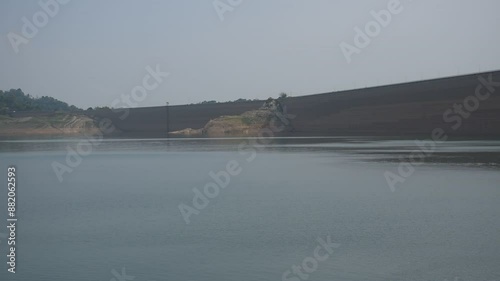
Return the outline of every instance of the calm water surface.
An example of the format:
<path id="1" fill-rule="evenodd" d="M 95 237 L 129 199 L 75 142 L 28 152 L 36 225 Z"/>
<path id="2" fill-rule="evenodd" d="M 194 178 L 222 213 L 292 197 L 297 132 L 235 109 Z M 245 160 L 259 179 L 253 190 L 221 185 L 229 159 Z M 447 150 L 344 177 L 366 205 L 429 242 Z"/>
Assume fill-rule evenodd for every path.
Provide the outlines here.
<path id="1" fill-rule="evenodd" d="M 337 138 L 305 139 L 277 139 L 266 145 L 252 146 L 249 140 L 166 140 L 156 139 L 134 140 L 106 140 L 100 143 L 59 181 L 52 166 L 55 161 L 66 165 L 67 148 L 76 149 L 80 140 L 0 141 L 1 223 L 0 233 L 7 234 L 6 173 L 9 164 L 17 167 L 17 274 L 7 273 L 7 245 L 5 235 L 0 234 L 0 280 L 99 280 L 108 281 L 124 270 L 134 281 L 149 280 L 229 280 L 282 280 L 282 273 L 313 255 L 318 239 L 329 237 L 340 246 L 308 276 L 308 280 L 455 280 L 491 281 L 500 279 L 500 141 L 459 141 L 440 144 L 393 193 L 384 178 L 384 171 L 397 171 L 400 159 L 415 150 L 414 141 L 360 138 Z M 178 207 L 181 203 L 192 205 L 193 188 L 201 189 L 213 180 L 208 173 L 224 170 L 229 162 L 238 164 L 242 172 L 230 178 L 230 183 L 186 224 Z"/>

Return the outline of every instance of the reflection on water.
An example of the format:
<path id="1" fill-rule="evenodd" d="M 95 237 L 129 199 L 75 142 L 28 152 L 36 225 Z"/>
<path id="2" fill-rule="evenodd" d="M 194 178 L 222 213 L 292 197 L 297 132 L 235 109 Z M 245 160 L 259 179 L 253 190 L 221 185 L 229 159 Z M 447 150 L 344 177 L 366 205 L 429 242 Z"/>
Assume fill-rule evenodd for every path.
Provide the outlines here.
<path id="1" fill-rule="evenodd" d="M 143 153 L 189 151 L 237 151 L 239 145 L 243 143 L 248 146 L 254 146 L 260 151 L 291 152 L 323 152 L 332 154 L 355 161 L 380 162 L 398 162 L 415 152 L 424 152 L 425 157 L 417 158 L 419 162 L 438 164 L 491 167 L 495 168 L 500 166 L 500 140 L 470 140 L 450 141 L 434 144 L 431 151 L 426 147 L 419 146 L 415 140 L 395 140 L 378 137 L 334 137 L 306 138 L 276 138 L 263 140 L 256 138 L 216 138 L 206 139 L 202 138 L 190 139 L 179 138 L 171 139 L 106 139 L 102 140 L 82 139 L 18 140 L 6 140 L 0 141 L 0 153 L 19 152 L 31 153 L 36 152 L 63 152 L 70 148 L 76 149 L 79 144 L 85 148 L 91 146 L 91 151 L 102 152 L 126 152 Z"/>
<path id="2" fill-rule="evenodd" d="M 256 139 L 127 139 L 102 141 L 59 181 L 53 170 L 54 161 L 66 164 L 68 148 L 76 150 L 85 143 L 80 140 L 29 140 L 0 142 L 0 182 L 6 185 L 6 166 L 16 165 L 18 172 L 18 267 L 15 276 L 0 268 L 0 281 L 39 280 L 63 281 L 112 280 L 112 269 L 121 272 L 123 267 L 136 280 L 165 280 L 228 281 L 281 280 L 283 273 L 312 255 L 318 238 L 330 235 L 333 242 L 342 244 L 309 276 L 308 280 L 384 281 L 451 280 L 457 275 L 462 280 L 489 281 L 499 277 L 500 251 L 500 196 L 498 164 L 499 141 L 456 141 L 441 144 L 410 177 L 392 193 L 383 174 L 387 169 L 395 170 L 400 157 L 407 157 L 417 147 L 413 141 L 376 138 L 315 138 L 275 139 L 265 145 L 254 144 L 258 153 L 252 162 L 238 150 L 238 145 L 253 146 Z M 237 161 L 242 170 L 200 213 L 191 217 L 188 226 L 178 208 L 180 203 L 192 205 L 195 187 L 201 189 L 214 180 L 209 173 L 225 170 L 229 161 Z M 5 244 L 0 234 L 0 263 L 6 264 Z M 0 213 L 6 218 L 7 200 L 0 200 Z M 470 168 L 474 164 L 482 168 Z"/>

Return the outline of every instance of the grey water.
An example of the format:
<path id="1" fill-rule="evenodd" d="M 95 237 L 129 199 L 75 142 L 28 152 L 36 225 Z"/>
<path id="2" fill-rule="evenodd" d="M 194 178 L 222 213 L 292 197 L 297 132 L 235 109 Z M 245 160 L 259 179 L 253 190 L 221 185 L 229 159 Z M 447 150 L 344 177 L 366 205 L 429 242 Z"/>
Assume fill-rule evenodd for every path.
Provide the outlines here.
<path id="1" fill-rule="evenodd" d="M 466 280 L 483 281 L 500 280 L 500 140 L 468 140 L 443 142 L 414 165 L 413 173 L 391 190 L 384 175 L 388 171 L 398 174 L 400 162 L 418 148 L 412 140 L 344 137 L 329 138 L 275 139 L 262 143 L 254 139 L 126 139 L 104 140 L 91 146 L 83 140 L 73 139 L 0 141 L 0 268 L 0 280 L 104 280 L 186 280 L 229 280 L 321 280 Z M 7 169 L 12 164 L 17 170 L 16 274 L 7 272 Z M 228 170 L 228 164 L 239 171 L 203 208 L 190 215 L 188 225 L 179 208 L 180 203 L 193 207 L 194 188 L 203 191 L 204 186 L 215 181 L 209 174 Z M 303 260 L 314 255 L 319 238 L 326 240 L 328 236 L 338 245 L 324 261 L 317 261 L 314 270 L 304 271 Z M 54 169 L 55 162 L 68 167 L 59 179 Z M 292 266 L 302 266 L 301 276 L 292 272 L 283 279 L 283 272 L 292 271 Z M 75 158 L 74 151 L 83 153 Z"/>

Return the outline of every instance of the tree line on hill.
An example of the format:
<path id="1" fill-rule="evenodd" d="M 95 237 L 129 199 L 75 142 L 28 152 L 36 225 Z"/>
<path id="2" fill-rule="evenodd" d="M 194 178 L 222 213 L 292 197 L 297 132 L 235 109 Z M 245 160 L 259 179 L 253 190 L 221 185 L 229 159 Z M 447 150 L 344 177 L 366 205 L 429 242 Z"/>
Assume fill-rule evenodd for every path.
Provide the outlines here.
<path id="1" fill-rule="evenodd" d="M 237 103 L 244 102 L 259 101 L 259 99 L 248 99 L 240 98 L 238 99 L 233 101 L 219 102 L 215 100 L 206 100 L 201 102 L 195 103 L 198 104 L 207 104 L 226 103 Z M 287 93 L 281 92 L 278 98 L 279 101 L 283 101 L 285 99 L 289 97 Z M 193 105 L 193 103 L 190 104 Z"/>
<path id="2" fill-rule="evenodd" d="M 10 89 L 12 90 L 4 91 L 0 90 L 0 115 L 4 115 L 19 111 L 52 111 L 75 112 L 83 112 L 83 110 L 73 105 L 69 105 L 65 102 L 59 100 L 48 96 L 34 97 L 29 94 L 25 94 L 21 89 Z M 246 99 L 240 98 L 236 100 L 224 102 L 227 103 L 234 103 L 255 101 L 259 99 Z M 96 108 L 89 107 L 86 111 L 91 111 L 110 110 L 112 109 L 106 106 L 104 107 L 94 107 Z M 211 104 L 220 103 L 220 102 L 213 100 L 196 103 L 199 104 Z M 283 100 L 289 96 L 285 93 L 280 93 L 278 100 Z"/>
<path id="3" fill-rule="evenodd" d="M 29 94 L 25 94 L 21 89 L 10 89 L 12 90 L 4 91 L 0 90 L 0 114 L 5 115 L 17 111 L 59 111 L 74 112 L 82 110 L 73 105 L 69 105 L 64 102 L 49 96 L 34 97 Z"/>

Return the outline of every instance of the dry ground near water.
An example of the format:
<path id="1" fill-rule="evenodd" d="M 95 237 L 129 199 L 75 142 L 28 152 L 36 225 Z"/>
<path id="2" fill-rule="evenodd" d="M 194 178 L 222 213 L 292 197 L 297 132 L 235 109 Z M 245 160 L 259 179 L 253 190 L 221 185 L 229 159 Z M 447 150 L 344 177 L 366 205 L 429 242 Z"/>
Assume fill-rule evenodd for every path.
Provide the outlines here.
<path id="1" fill-rule="evenodd" d="M 0 116 L 0 137 L 49 136 L 82 135 L 90 135 L 98 132 L 99 130 L 93 119 L 83 115 L 57 113 L 50 116 L 22 117 L 18 118 L 14 118 L 6 116 Z"/>

